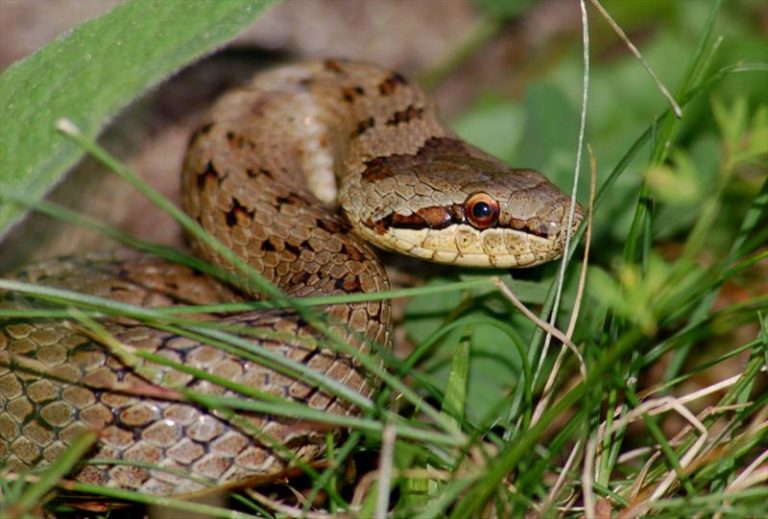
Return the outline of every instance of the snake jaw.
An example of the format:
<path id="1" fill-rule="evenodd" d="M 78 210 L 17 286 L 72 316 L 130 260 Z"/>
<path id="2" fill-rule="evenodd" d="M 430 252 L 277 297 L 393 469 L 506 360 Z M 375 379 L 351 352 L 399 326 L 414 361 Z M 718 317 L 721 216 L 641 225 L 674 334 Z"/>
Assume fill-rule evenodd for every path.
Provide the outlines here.
<path id="1" fill-rule="evenodd" d="M 561 211 L 563 218 L 536 221 L 547 229 L 538 229 L 536 233 L 510 227 L 497 227 L 481 230 L 465 223 L 452 224 L 439 229 L 426 227 L 414 228 L 390 226 L 386 228 L 362 226 L 356 231 L 380 248 L 435 262 L 467 267 L 490 268 L 522 268 L 535 266 L 557 258 L 562 255 L 565 242 L 568 212 L 567 207 Z M 581 220 L 582 209 L 577 205 L 574 221 L 573 232 L 576 230 Z"/>
<path id="2" fill-rule="evenodd" d="M 384 155 L 365 162 L 359 179 L 339 191 L 346 216 L 360 235 L 381 248 L 441 263 L 484 268 L 519 268 L 533 266 L 560 257 L 564 248 L 570 201 L 558 188 L 539 172 L 528 169 L 512 169 L 502 161 L 452 136 L 430 137 L 415 152 Z M 578 226 L 583 211 L 577 206 L 574 222 Z M 362 194 L 353 195 L 352 185 Z"/>
<path id="3" fill-rule="evenodd" d="M 454 203 L 443 206 L 428 205 L 435 199 L 415 200 L 413 206 L 421 209 L 378 211 L 379 217 L 370 216 L 364 221 L 355 221 L 352 215 L 347 215 L 357 233 L 380 248 L 435 262 L 469 267 L 490 268 L 526 268 L 553 260 L 562 255 L 566 240 L 571 200 L 539 173 L 528 170 L 507 171 L 511 178 L 518 174 L 530 186 L 526 189 L 513 189 L 497 183 L 491 185 L 473 184 L 473 192 L 465 199 L 475 201 L 479 191 L 487 201 L 498 202 L 498 216 L 492 226 L 482 227 L 467 216 L 467 202 L 457 203 L 461 198 L 453 197 Z M 583 209 L 576 203 L 571 234 L 575 233 L 583 217 Z"/>

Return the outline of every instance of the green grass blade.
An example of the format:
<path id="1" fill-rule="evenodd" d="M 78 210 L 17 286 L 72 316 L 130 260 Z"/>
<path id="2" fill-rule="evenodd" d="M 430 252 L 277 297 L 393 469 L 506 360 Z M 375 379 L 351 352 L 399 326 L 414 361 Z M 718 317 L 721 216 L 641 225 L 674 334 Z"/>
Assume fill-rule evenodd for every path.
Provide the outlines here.
<path id="1" fill-rule="evenodd" d="M 470 360 L 470 333 L 471 328 L 467 326 L 467 334 L 460 340 L 454 353 L 443 403 L 442 411 L 455 420 L 457 425 L 464 417 L 464 411 L 466 402 Z"/>
<path id="2" fill-rule="evenodd" d="M 259 519 L 259 516 L 210 505 L 193 501 L 185 501 L 181 499 L 150 495 L 135 491 L 112 488 L 92 484 L 78 483 L 63 485 L 64 488 L 90 495 L 95 495 L 119 500 L 123 500 L 158 507 L 162 507 L 214 518 L 231 519 Z"/>
<path id="3" fill-rule="evenodd" d="M 616 341 L 600 362 L 593 367 L 586 380 L 575 386 L 558 401 L 546 410 L 541 418 L 517 441 L 509 445 L 498 457 L 483 478 L 458 505 L 451 515 L 452 518 L 472 518 L 485 504 L 490 497 L 499 487 L 504 478 L 518 462 L 522 456 L 531 451 L 542 434 L 559 416 L 586 396 L 588 392 L 604 382 L 605 375 L 611 372 L 619 358 L 638 345 L 643 336 L 639 329 L 632 329 Z"/>
<path id="4" fill-rule="evenodd" d="M 96 136 L 104 125 L 132 100 L 186 64 L 223 44 L 249 25 L 275 0 L 187 0 L 183 2 L 151 2 L 132 0 L 119 5 L 103 16 L 83 24 L 27 58 L 12 65 L 0 78 L 0 188 L 11 188 L 39 198 L 82 156 L 83 150 L 74 142 L 55 131 L 55 121 L 63 116 L 71 119 L 90 136 Z M 0 237 L 22 213 L 18 207 L 3 204 L 0 208 Z"/>
<path id="5" fill-rule="evenodd" d="M 668 462 L 673 468 L 681 482 L 683 487 L 688 495 L 695 495 L 695 491 L 686 473 L 683 469 L 679 458 L 665 437 L 656 419 L 652 417 L 649 413 L 642 413 L 642 419 L 651 435 L 653 436 Z M 632 390 L 626 389 L 625 394 L 630 404 L 635 408 L 639 407 L 642 404 L 636 394 Z"/>
<path id="6" fill-rule="evenodd" d="M 38 480 L 26 488 L 15 504 L 5 511 L 9 517 L 22 517 L 39 503 L 44 495 L 55 486 L 62 477 L 66 475 L 95 442 L 99 436 L 93 431 L 85 431 L 74 439 L 67 449 L 57 458 L 55 462 L 43 472 Z"/>
<path id="7" fill-rule="evenodd" d="M 438 410 L 422 399 L 399 379 L 382 369 L 378 360 L 351 345 L 311 308 L 303 304 L 300 298 L 289 297 L 283 290 L 267 281 L 263 275 L 201 227 L 199 223 L 188 215 L 141 179 L 132 171 L 113 157 L 110 153 L 88 137 L 68 119 L 62 119 L 57 122 L 57 128 L 70 137 L 95 158 L 120 176 L 150 201 L 177 221 L 190 234 L 244 275 L 242 287 L 275 300 L 292 308 L 320 334 L 327 338 L 326 345 L 333 350 L 355 357 L 360 364 L 387 384 L 402 393 L 404 397 L 419 407 L 426 414 L 447 431 L 452 431 L 458 439 L 465 439 Z"/>

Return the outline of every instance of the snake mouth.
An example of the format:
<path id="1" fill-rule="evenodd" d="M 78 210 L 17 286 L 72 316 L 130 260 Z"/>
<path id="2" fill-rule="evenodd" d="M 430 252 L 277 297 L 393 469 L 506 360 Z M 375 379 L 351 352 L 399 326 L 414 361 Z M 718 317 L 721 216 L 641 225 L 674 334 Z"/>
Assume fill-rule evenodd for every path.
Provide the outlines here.
<path id="1" fill-rule="evenodd" d="M 424 208 L 408 214 L 392 212 L 376 220 L 370 218 L 365 222 L 366 226 L 382 236 L 388 233 L 398 233 L 405 230 L 422 230 L 426 229 L 437 231 L 451 228 L 453 233 L 455 228 L 474 228 L 468 222 L 463 204 L 455 204 L 446 207 L 436 206 Z M 500 229 L 509 229 L 546 239 L 553 238 L 561 232 L 561 223 L 554 219 L 544 219 L 536 217 L 526 219 L 510 217 L 499 220 L 495 228 Z M 478 229 L 484 231 L 487 229 Z"/>
<path id="2" fill-rule="evenodd" d="M 391 227 L 383 235 L 364 227 L 362 232 L 369 241 L 384 249 L 435 262 L 469 267 L 488 268 L 521 268 L 534 266 L 558 258 L 562 252 L 562 242 L 557 238 L 546 238 L 509 228 L 494 228 L 481 231 L 465 224 L 453 224 L 440 229 Z"/>
<path id="3" fill-rule="evenodd" d="M 428 207 L 409 214 L 389 213 L 375 220 L 368 218 L 357 232 L 381 248 L 436 262 L 463 266 L 489 268 L 520 268 L 534 266 L 558 258 L 562 253 L 565 244 L 570 200 L 564 203 L 550 207 L 546 214 L 528 218 L 519 218 L 503 215 L 493 228 L 479 229 L 468 222 L 461 205 Z M 572 234 L 576 231 L 583 217 L 583 211 L 577 203 L 573 219 Z"/>

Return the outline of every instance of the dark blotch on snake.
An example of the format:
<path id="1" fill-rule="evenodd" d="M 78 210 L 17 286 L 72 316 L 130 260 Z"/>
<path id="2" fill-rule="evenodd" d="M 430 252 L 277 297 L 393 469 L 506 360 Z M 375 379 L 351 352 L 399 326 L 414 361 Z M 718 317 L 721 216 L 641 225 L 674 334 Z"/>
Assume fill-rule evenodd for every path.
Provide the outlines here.
<path id="1" fill-rule="evenodd" d="M 209 161 L 206 166 L 205 170 L 197 176 L 197 184 L 199 189 L 203 189 L 209 181 L 214 182 L 219 182 L 220 180 L 218 172 L 215 168 L 212 161 Z"/>
<path id="2" fill-rule="evenodd" d="M 442 156 L 461 154 L 466 150 L 461 142 L 455 139 L 443 137 L 434 137 L 425 141 L 416 154 L 395 154 L 383 157 L 378 157 L 364 162 L 365 169 L 362 173 L 362 179 L 369 182 L 373 182 L 394 176 L 399 171 L 406 171 L 430 162 Z M 420 108 L 412 110 L 424 110 Z M 412 108 L 410 106 L 405 112 Z"/>
<path id="3" fill-rule="evenodd" d="M 229 227 L 233 227 L 239 223 L 246 223 L 251 220 L 254 214 L 253 210 L 249 211 L 246 207 L 241 204 L 237 198 L 233 198 L 233 204 L 231 209 L 226 214 L 226 222 Z"/>
<path id="4" fill-rule="evenodd" d="M 424 111 L 424 107 L 414 107 L 413 105 L 409 105 L 406 109 L 395 112 L 392 116 L 386 123 L 389 126 L 396 126 L 400 124 L 408 123 L 415 119 L 418 119 L 422 118 Z"/>
<path id="5" fill-rule="evenodd" d="M 351 137 L 354 138 L 359 137 L 369 129 L 375 126 L 375 121 L 373 117 L 369 117 L 369 118 L 358 123 L 357 127 L 352 133 Z"/>
<path id="6" fill-rule="evenodd" d="M 344 101 L 350 103 L 354 102 L 355 98 L 361 96 L 365 93 L 363 88 L 359 86 L 346 86 L 341 88 L 342 97 Z"/>
<path id="7" fill-rule="evenodd" d="M 323 65 L 326 70 L 336 73 L 343 73 L 343 69 L 339 61 L 330 59 L 323 61 Z"/>
<path id="8" fill-rule="evenodd" d="M 379 91 L 382 96 L 388 96 L 392 94 L 396 89 L 398 85 L 407 85 L 408 83 L 405 77 L 398 73 L 394 72 L 386 78 L 379 86 Z"/>

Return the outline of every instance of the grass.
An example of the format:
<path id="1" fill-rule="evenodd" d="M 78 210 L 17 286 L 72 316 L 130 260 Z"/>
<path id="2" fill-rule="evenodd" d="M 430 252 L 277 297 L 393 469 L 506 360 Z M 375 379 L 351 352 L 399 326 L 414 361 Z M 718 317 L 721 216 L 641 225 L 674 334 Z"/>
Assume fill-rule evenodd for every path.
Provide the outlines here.
<path id="1" fill-rule="evenodd" d="M 132 100 L 188 63 L 229 40 L 246 27 L 273 2 L 244 0 L 217 2 L 209 0 L 190 0 L 183 10 L 172 2 L 161 2 L 149 5 L 141 1 L 126 2 L 97 19 L 81 25 L 71 32 L 55 40 L 28 58 L 12 65 L 0 78 L 0 95 L 2 114 L 0 141 L 0 185 L 14 188 L 39 198 L 81 158 L 84 150 L 71 140 L 63 138 L 51 124 L 64 114 L 78 124 L 88 136 L 95 136 L 114 115 Z M 5 203 L 0 209 L 0 235 L 22 214 L 17 206 Z M 15 127 L 18 121 L 24 121 L 24 132 Z"/>
<path id="2" fill-rule="evenodd" d="M 0 473 L 4 512 L 16 518 L 35 513 L 40 502 L 52 513 L 64 513 L 67 504 L 53 498 L 59 489 L 222 517 L 325 516 L 311 505 L 322 492 L 329 513 L 374 517 L 517 517 L 527 513 L 545 517 L 594 517 L 609 511 L 620 517 L 759 516 L 768 497 L 768 396 L 765 372 L 768 361 L 768 290 L 766 276 L 768 225 L 768 57 L 748 19 L 760 6 L 725 7 L 718 2 L 653 3 L 644 14 L 627 4 L 606 2 L 606 8 L 630 36 L 646 22 L 665 20 L 640 47 L 656 74 L 672 88 L 684 116 L 677 120 L 640 65 L 632 59 L 604 62 L 594 57 L 616 43 L 593 17 L 587 142 L 594 148 L 591 167 L 595 180 L 590 234 L 583 225 L 567 250 L 562 295 L 558 298 L 558 264 L 515 274 L 461 272 L 417 288 L 393 291 L 376 297 L 409 298 L 403 327 L 416 348 L 404 360 L 382 351 L 375 357 L 351 351 L 384 385 L 371 399 L 265 350 L 242 335 L 263 336 L 265 331 L 234 329 L 188 319 L 189 311 L 234 311 L 263 306 L 291 306 L 319 330 L 314 340 L 329 348 L 350 352 L 350 348 L 314 307 L 358 299 L 354 296 L 296 300 L 286 297 L 244 264 L 237 265 L 245 285 L 270 296 L 269 302 L 150 310 L 66 291 L 0 279 L 0 289 L 23 293 L 42 302 L 26 318 L 67 317 L 152 379 L 151 363 L 160 363 L 230 389 L 244 398 L 205 395 L 170 385 L 168 391 L 236 419 L 240 409 L 304 418 L 351 431 L 341 444 L 329 446 L 327 466 L 302 466 L 308 475 L 303 499 L 284 503 L 267 487 L 232 494 L 238 510 L 97 487 L 60 479 L 93 440 L 85 436 L 52 465 L 23 475 Z M 497 95 L 482 98 L 454 123 L 458 132 L 471 140 L 492 133 L 483 124 L 506 124 L 492 116 L 497 111 L 519 115 L 527 124 L 512 143 L 479 142 L 489 148 L 509 150 L 509 162 L 535 164 L 562 186 L 570 184 L 578 127 L 573 124 L 541 125 L 565 115 L 578 121 L 581 90 L 580 52 L 575 52 L 530 86 L 522 108 Z M 267 364 L 286 374 L 302 376 L 363 410 L 360 417 L 333 417 L 117 343 L 98 323 L 98 316 L 124 315 Z M 189 264 L 227 280 L 232 276 L 181 253 L 156 246 L 18 190 L 3 190 L 2 199 L 90 228 L 145 251 Z M 198 238 L 219 247 L 191 221 L 86 136 L 65 126 L 73 141 L 121 175 Z M 504 20 L 495 18 L 430 76 L 436 82 L 490 39 Z M 546 350 L 550 318 L 575 349 Z M 349 484 L 343 475 L 347 458 L 374 460 Z M 590 235 L 585 284 L 580 262 Z M 0 309 L 0 319 L 20 319 L 19 311 Z M 580 200 L 590 200 L 588 183 L 581 181 Z M 521 299 L 539 316 L 520 313 Z M 547 155 L 529 145 L 542 142 Z M 489 8 L 488 16 L 505 16 Z"/>

